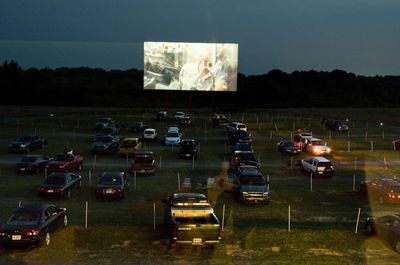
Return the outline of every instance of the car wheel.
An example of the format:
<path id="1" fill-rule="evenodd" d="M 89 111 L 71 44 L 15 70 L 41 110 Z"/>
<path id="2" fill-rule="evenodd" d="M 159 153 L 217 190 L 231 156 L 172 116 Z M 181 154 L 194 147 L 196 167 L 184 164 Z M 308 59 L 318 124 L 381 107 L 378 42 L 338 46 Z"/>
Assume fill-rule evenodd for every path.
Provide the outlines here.
<path id="1" fill-rule="evenodd" d="M 394 240 L 394 245 L 393 245 L 396 252 L 400 253 L 400 239 L 398 238 Z"/>
<path id="2" fill-rule="evenodd" d="M 51 237 L 49 232 L 46 232 L 44 240 L 45 245 L 48 246 L 49 246 L 51 241 Z"/>
<path id="3" fill-rule="evenodd" d="M 66 199 L 70 199 L 71 197 L 71 192 L 72 191 L 68 190 L 65 196 Z"/>
<path id="4" fill-rule="evenodd" d="M 68 219 L 66 214 L 64 217 L 63 223 L 64 227 L 66 227 L 68 223 Z"/>
<path id="5" fill-rule="evenodd" d="M 372 224 L 367 224 L 366 229 L 366 234 L 370 236 L 374 234 L 374 228 Z"/>
<path id="6" fill-rule="evenodd" d="M 381 195 L 378 200 L 378 201 L 380 204 L 384 204 L 384 199 Z"/>

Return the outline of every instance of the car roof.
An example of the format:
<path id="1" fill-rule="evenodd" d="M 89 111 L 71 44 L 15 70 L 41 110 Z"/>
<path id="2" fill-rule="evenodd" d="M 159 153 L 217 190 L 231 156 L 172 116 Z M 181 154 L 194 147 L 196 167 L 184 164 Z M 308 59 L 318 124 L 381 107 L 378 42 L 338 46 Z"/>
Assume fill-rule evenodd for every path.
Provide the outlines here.
<path id="1" fill-rule="evenodd" d="M 147 128 L 143 131 L 156 131 L 156 129 L 152 128 Z"/>
<path id="2" fill-rule="evenodd" d="M 13 213 L 22 212 L 39 213 L 43 212 L 42 211 L 50 206 L 54 206 L 55 205 L 41 204 L 27 204 L 29 205 L 24 205 L 14 211 L 13 212 Z"/>
<path id="3" fill-rule="evenodd" d="M 191 198 L 207 200 L 207 198 L 204 194 L 198 193 L 176 193 L 172 195 L 173 197 L 177 199 L 184 198 Z"/>
<path id="4" fill-rule="evenodd" d="M 101 175 L 101 177 L 123 177 L 125 173 L 123 172 L 103 172 Z"/>
<path id="5" fill-rule="evenodd" d="M 324 157 L 316 156 L 312 157 L 308 157 L 311 158 L 320 162 L 332 162 Z"/>

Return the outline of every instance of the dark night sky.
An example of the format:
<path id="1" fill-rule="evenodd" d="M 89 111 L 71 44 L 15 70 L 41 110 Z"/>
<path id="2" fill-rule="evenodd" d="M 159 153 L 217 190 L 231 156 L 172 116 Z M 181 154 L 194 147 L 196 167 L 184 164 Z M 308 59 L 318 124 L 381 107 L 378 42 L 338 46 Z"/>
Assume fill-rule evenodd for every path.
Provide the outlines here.
<path id="1" fill-rule="evenodd" d="M 239 72 L 246 74 L 258 74 L 265 73 L 273 69 L 280 69 L 284 71 L 305 70 L 329 71 L 339 69 L 363 75 L 400 75 L 400 1 L 395 0 L 214 0 L 191 1 L 187 0 L 149 0 L 145 1 L 127 0 L 4 0 L 0 2 L 0 62 L 7 60 L 15 60 L 25 68 L 34 67 L 71 67 L 84 66 L 114 69 L 143 68 L 143 41 L 221 42 L 239 43 Z"/>

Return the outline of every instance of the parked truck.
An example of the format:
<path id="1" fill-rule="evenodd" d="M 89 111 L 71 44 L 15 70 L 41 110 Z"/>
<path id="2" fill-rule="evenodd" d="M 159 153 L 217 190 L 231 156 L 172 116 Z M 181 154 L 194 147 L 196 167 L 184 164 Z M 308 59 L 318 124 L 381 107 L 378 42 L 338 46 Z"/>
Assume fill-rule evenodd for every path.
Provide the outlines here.
<path id="1" fill-rule="evenodd" d="M 177 193 L 170 196 L 168 200 L 162 200 L 166 204 L 164 218 L 165 229 L 170 248 L 176 244 L 189 245 L 215 245 L 220 242 L 222 234 L 222 227 L 220 222 L 214 213 L 209 201 L 205 195 L 197 193 Z"/>

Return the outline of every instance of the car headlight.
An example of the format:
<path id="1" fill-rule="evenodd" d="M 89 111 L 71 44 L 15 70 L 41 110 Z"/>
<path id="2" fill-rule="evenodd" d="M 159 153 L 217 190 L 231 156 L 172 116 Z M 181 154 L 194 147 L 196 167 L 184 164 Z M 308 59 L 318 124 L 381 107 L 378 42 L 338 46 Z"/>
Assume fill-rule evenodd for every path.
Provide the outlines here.
<path id="1" fill-rule="evenodd" d="M 330 153 L 331 152 L 331 148 L 327 148 L 327 152 Z"/>

